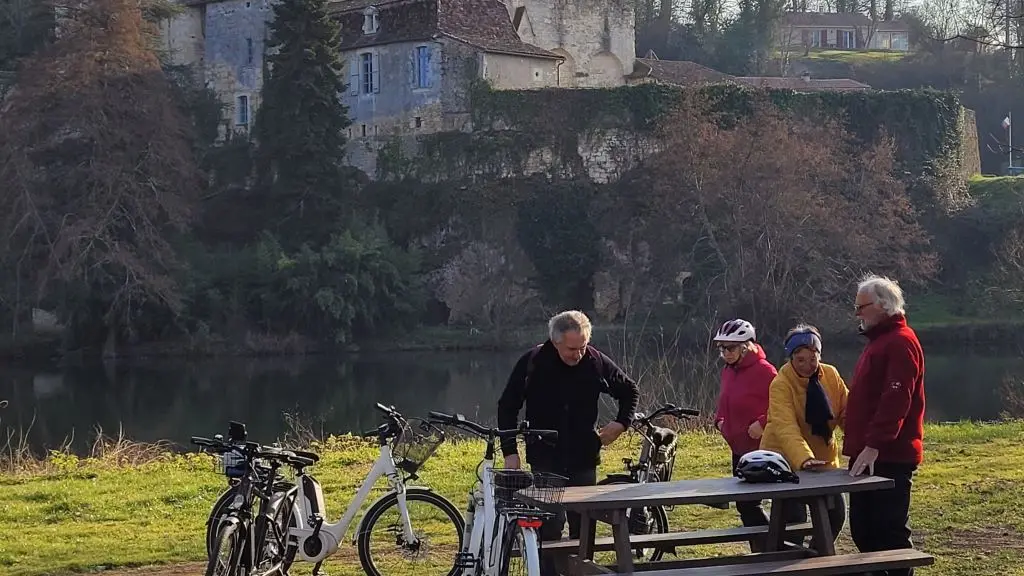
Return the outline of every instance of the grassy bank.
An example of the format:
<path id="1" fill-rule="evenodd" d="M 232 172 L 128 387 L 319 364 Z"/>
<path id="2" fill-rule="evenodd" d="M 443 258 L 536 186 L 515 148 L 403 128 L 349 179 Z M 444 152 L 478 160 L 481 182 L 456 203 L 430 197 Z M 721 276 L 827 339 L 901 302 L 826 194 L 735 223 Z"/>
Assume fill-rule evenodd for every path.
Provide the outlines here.
<path id="1" fill-rule="evenodd" d="M 22 576 L 90 571 L 103 568 L 194 561 L 203 559 L 203 521 L 223 484 L 205 455 L 146 455 L 133 462 L 126 457 L 134 451 L 111 451 L 97 458 L 82 460 L 58 454 L 0 478 L 0 572 Z M 1024 422 L 992 424 L 960 423 L 928 426 L 926 459 L 914 487 L 913 520 L 916 541 L 921 548 L 938 556 L 936 566 L 924 572 L 938 576 L 961 574 L 990 575 L 1016 573 L 1024 558 L 1024 448 Z M 345 436 L 322 447 L 323 461 L 315 469 L 325 488 L 329 516 L 335 520 L 376 456 L 374 446 Z M 483 448 L 476 442 L 447 442 L 423 470 L 422 479 L 461 507 Z M 701 432 L 684 434 L 676 470 L 679 478 L 725 476 L 728 452 L 719 437 Z M 736 512 L 700 507 L 678 507 L 670 513 L 672 527 L 692 529 L 738 525 Z M 627 435 L 605 454 L 602 474 L 620 469 L 620 459 L 636 449 L 636 438 Z M 353 549 L 345 546 L 340 553 L 349 560 L 327 565 L 332 576 L 361 574 Z M 685 551 L 686 555 L 738 551 L 740 547 L 719 546 Z M 845 528 L 839 548 L 852 547 Z M 307 564 L 292 572 L 307 575 Z"/>
<path id="2" fill-rule="evenodd" d="M 794 50 L 789 53 L 792 59 L 831 61 L 852 64 L 862 64 L 889 61 L 900 61 L 910 53 L 890 50 L 844 50 L 822 49 L 810 49 L 806 55 L 800 50 Z"/>

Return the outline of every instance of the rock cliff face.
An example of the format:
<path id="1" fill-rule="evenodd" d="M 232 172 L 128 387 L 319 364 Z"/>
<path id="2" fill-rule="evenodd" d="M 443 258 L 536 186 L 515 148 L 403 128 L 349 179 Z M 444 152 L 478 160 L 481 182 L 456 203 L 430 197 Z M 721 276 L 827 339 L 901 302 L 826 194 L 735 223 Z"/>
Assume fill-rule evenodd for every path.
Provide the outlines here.
<path id="1" fill-rule="evenodd" d="M 565 238 L 539 224 L 525 223 L 521 205 L 547 193 L 558 183 L 571 182 L 584 187 L 574 193 L 580 204 L 564 213 L 561 226 L 571 229 L 585 221 L 597 224 L 598 241 L 591 256 L 598 262 L 589 282 L 589 302 L 602 320 L 609 321 L 648 307 L 682 302 L 691 272 L 652 255 L 652 240 L 664 244 L 671 240 L 627 233 L 621 188 L 611 202 L 609 193 L 626 175 L 643 173 L 643 163 L 662 148 L 654 133 L 659 119 L 680 96 L 681 89 L 648 84 L 614 89 L 580 90 L 490 91 L 480 85 L 472 90 L 471 129 L 397 140 L 378 155 L 377 165 L 393 167 L 381 173 L 382 186 L 400 186 L 402 202 L 418 206 L 415 216 L 426 229 L 420 242 L 437 260 L 436 295 L 452 309 L 450 321 L 484 326 L 501 324 L 503 315 L 520 317 L 555 305 L 537 284 L 543 274 L 536 262 L 544 256 L 524 248 L 523 235 L 550 235 L 549 250 L 558 252 Z M 977 171 L 977 140 L 970 110 L 964 110 L 953 96 L 918 93 L 878 93 L 867 95 L 778 93 L 772 96 L 779 104 L 811 114 L 846 115 L 849 130 L 867 140 L 883 128 L 895 138 L 902 171 L 925 212 L 948 212 L 964 199 L 966 176 Z M 744 114 L 754 90 L 738 87 L 712 87 L 718 106 Z M 644 189 L 629 188 L 628 195 L 643 196 Z M 422 205 L 408 196 L 423 195 Z"/>

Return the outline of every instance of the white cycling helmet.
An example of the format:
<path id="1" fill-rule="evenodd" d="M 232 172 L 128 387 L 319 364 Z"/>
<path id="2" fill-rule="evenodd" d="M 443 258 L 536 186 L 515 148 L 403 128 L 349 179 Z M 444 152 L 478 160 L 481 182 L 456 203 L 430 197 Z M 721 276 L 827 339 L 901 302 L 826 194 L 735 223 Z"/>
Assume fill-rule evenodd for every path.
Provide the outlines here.
<path id="1" fill-rule="evenodd" d="M 756 339 L 755 329 L 751 323 L 741 319 L 736 319 L 725 322 L 720 328 L 714 339 L 715 342 L 736 342 L 740 343 Z"/>
<path id="2" fill-rule="evenodd" d="M 799 483 L 799 478 L 793 471 L 787 460 L 777 452 L 765 450 L 756 450 L 747 453 L 740 457 L 735 470 L 735 475 L 743 480 L 753 483 L 763 483 L 788 482 Z"/>

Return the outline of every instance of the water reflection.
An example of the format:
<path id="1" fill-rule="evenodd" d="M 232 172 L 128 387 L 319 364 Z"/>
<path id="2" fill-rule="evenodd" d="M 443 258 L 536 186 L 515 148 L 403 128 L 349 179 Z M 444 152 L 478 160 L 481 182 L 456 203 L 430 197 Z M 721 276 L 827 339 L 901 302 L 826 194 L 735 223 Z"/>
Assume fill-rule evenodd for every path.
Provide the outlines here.
<path id="1" fill-rule="evenodd" d="M 377 356 L 264 359 L 229 358 L 191 362 L 157 360 L 77 366 L 0 370 L 0 398 L 10 399 L 10 405 L 0 413 L 3 427 L 31 428 L 30 440 L 36 448 L 57 446 L 74 434 L 74 445 L 81 450 L 93 439 L 97 425 L 108 434 L 116 434 L 121 426 L 128 437 L 144 441 L 167 439 L 186 445 L 191 435 L 209 435 L 224 429 L 229 418 L 247 422 L 253 438 L 268 442 L 288 432 L 283 413 L 291 413 L 332 433 L 370 429 L 378 423 L 374 402 L 393 404 L 408 415 L 423 415 L 431 409 L 461 412 L 473 418 L 493 422 L 495 404 L 518 352 L 500 353 L 406 353 Z M 1005 375 L 1020 373 L 1024 363 L 1021 357 L 946 356 L 931 354 L 927 358 L 928 419 L 938 420 L 998 418 L 1001 407 L 997 388 Z M 850 376 L 859 350 L 831 351 L 825 361 L 836 364 L 845 378 Z M 698 397 L 698 390 L 682 390 L 686 398 Z"/>

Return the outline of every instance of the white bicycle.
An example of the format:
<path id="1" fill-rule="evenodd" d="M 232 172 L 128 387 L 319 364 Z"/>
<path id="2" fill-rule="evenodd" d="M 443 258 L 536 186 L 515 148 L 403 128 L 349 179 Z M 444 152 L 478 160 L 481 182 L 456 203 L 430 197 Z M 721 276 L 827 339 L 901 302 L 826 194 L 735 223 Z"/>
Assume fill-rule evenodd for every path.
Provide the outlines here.
<path id="1" fill-rule="evenodd" d="M 530 429 L 528 422 L 523 421 L 518 429 L 504 430 L 489 428 L 467 420 L 461 413 L 453 416 L 431 411 L 429 418 L 431 422 L 459 428 L 486 439 L 486 452 L 477 474 L 478 481 L 470 491 L 466 518 L 470 536 L 457 554 L 456 567 L 460 576 L 507 576 L 511 574 L 525 574 L 529 576 L 540 576 L 540 562 L 541 542 L 539 530 L 545 520 L 552 519 L 555 515 L 519 502 L 513 497 L 518 490 L 530 489 L 531 495 L 552 503 L 559 503 L 568 479 L 557 475 L 522 470 L 498 469 L 493 468 L 496 440 L 521 436 L 540 440 L 557 439 L 557 431 Z M 523 565 L 517 569 L 512 568 L 512 560 L 520 560 Z"/>
<path id="2" fill-rule="evenodd" d="M 363 569 L 370 576 L 415 574 L 419 575 L 438 574 L 454 576 L 453 558 L 462 545 L 466 525 L 457 508 L 447 499 L 426 487 L 407 487 L 404 482 L 417 479 L 416 472 L 444 440 L 443 430 L 421 420 L 406 421 L 395 408 L 379 404 L 375 407 L 385 415 L 385 423 L 375 430 L 363 433 L 363 437 L 377 437 L 380 448 L 379 457 L 340 520 L 334 523 L 326 522 L 323 492 L 317 480 L 302 469 L 297 469 L 294 521 L 288 532 L 290 545 L 294 545 L 301 560 L 317 563 L 313 573 L 318 573 L 320 564 L 337 550 L 350 525 L 379 478 L 386 476 L 390 490 L 367 509 L 352 541 L 358 541 L 358 555 Z M 375 554 L 375 537 L 381 534 L 381 545 L 392 548 L 396 555 Z M 401 560 L 420 560 L 430 553 L 426 565 L 402 566 Z M 425 515 L 412 514 L 413 505 Z M 403 479 L 400 470 L 409 475 Z"/>

